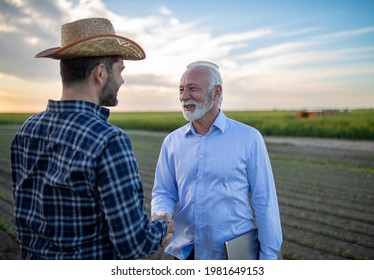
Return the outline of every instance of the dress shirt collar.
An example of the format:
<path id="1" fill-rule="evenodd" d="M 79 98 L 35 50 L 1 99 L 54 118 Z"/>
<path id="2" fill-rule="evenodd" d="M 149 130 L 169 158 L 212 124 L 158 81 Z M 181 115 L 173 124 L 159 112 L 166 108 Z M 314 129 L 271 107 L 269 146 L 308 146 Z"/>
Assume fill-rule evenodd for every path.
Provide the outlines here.
<path id="1" fill-rule="evenodd" d="M 218 129 L 223 133 L 225 132 L 226 122 L 226 117 L 222 110 L 220 110 L 219 113 L 214 121 L 212 126 L 207 134 L 211 133 L 213 127 Z M 193 122 L 191 122 L 187 124 L 185 133 L 186 137 L 188 134 L 198 134 L 195 129 L 192 123 Z"/>
<path id="2" fill-rule="evenodd" d="M 48 103 L 46 111 L 48 112 L 61 113 L 89 113 L 93 114 L 101 119 L 105 121 L 108 119 L 110 113 L 109 109 L 90 102 L 77 100 L 65 100 L 61 101 L 49 100 Z"/>

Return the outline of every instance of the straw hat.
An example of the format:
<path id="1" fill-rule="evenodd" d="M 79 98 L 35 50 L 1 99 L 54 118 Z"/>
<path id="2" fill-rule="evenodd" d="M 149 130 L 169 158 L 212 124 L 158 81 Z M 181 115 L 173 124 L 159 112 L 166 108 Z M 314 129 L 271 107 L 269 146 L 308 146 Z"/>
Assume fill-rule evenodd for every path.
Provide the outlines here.
<path id="1" fill-rule="evenodd" d="M 61 47 L 50 48 L 39 53 L 34 57 L 39 58 L 43 57 L 57 59 L 68 59 L 82 57 L 107 56 L 117 55 L 122 57 L 125 60 L 141 60 L 145 58 L 145 52 L 137 43 L 127 38 L 116 35 L 113 27 L 110 21 L 104 18 L 88 18 L 68 23 L 62 26 L 61 31 Z"/>

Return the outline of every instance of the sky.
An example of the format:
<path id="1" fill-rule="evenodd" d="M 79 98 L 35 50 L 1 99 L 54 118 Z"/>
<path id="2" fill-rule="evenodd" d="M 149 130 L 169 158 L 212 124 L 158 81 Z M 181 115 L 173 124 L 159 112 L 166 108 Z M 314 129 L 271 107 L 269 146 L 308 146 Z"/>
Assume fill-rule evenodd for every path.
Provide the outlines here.
<path id="1" fill-rule="evenodd" d="M 60 99 L 62 90 L 58 60 L 34 57 L 37 53 L 48 48 L 60 46 L 60 30 L 62 24 L 87 17 L 105 17 L 111 21 L 117 34 L 131 39 L 141 45 L 147 56 L 144 61 L 125 61 L 124 84 L 119 91 L 119 104 L 110 111 L 177 111 L 181 109 L 179 98 L 179 80 L 189 62 L 207 60 L 219 65 L 223 81 L 223 110 L 297 110 L 374 108 L 374 0 L 281 0 L 121 0 L 0 0 L 0 112 L 38 112 L 45 109 L 48 99 Z"/>

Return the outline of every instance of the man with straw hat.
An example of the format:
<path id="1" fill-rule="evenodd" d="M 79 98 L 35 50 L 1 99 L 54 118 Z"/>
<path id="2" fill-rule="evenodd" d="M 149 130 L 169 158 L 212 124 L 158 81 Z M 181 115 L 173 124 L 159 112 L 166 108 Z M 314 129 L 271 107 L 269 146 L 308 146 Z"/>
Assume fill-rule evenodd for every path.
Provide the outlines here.
<path id="1" fill-rule="evenodd" d="M 124 68 L 123 60 L 140 60 L 146 58 L 143 49 L 134 41 L 116 34 L 110 21 L 102 18 L 88 18 L 65 24 L 61 29 L 61 46 L 40 52 L 36 57 L 52 58 L 60 60 L 60 70 L 63 88 L 61 100 L 57 101 L 49 100 L 45 111 L 29 118 L 19 130 L 15 136 L 11 146 L 11 160 L 14 200 L 15 224 L 23 259 L 130 259 L 143 258 L 157 251 L 161 243 L 166 242 L 173 231 L 173 223 L 165 216 L 160 216 L 150 223 L 144 207 L 143 190 L 130 140 L 122 130 L 108 123 L 109 110 L 103 106 L 117 106 L 117 92 L 123 81 L 121 73 Z"/>

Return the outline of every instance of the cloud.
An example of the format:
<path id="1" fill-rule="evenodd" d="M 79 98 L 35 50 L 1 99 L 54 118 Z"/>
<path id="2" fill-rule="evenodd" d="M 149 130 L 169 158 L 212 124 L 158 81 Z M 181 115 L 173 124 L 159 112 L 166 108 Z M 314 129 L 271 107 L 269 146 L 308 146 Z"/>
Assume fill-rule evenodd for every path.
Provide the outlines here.
<path id="1" fill-rule="evenodd" d="M 253 49 L 233 57 L 236 61 L 240 61 L 239 70 L 235 73 L 233 67 L 228 75 L 235 85 L 235 92 L 241 92 L 245 87 L 247 91 L 258 92 L 274 92 L 274 100 L 277 100 L 277 92 L 281 92 L 289 96 L 295 96 L 299 102 L 309 100 L 311 95 L 315 97 L 325 94 L 325 98 L 314 98 L 322 103 L 326 100 L 331 98 L 331 93 L 339 92 L 343 95 L 348 92 L 354 90 L 354 85 L 366 76 L 374 75 L 374 46 L 352 46 L 345 48 L 345 39 L 373 32 L 373 28 L 369 27 L 346 31 L 332 33 L 316 36 L 306 37 L 300 40 L 289 41 Z M 338 39 L 344 41 L 337 47 L 329 47 Z"/>
<path id="2" fill-rule="evenodd" d="M 32 79 L 38 76 L 44 71 L 44 75 L 48 75 L 47 67 L 44 63 L 39 64 L 35 63 L 34 55 L 40 51 L 42 45 L 48 44 L 51 47 L 56 45 L 55 41 L 52 46 L 49 44 L 59 32 L 62 14 L 55 2 L 47 1 L 16 1 L 6 1 L 1 3 L 1 7 L 2 13 L 0 17 L 0 37 L 2 42 L 0 45 L 0 53 L 1 57 L 0 64 L 0 72 L 6 73 L 10 75 L 18 76 Z"/>
<path id="3" fill-rule="evenodd" d="M 373 40 L 360 40 L 374 35 L 374 26 L 368 26 L 331 31 L 326 31 L 322 25 L 316 26 L 304 23 L 293 28 L 286 24 L 270 24 L 254 25 L 225 33 L 217 32 L 223 28 L 211 25 L 212 15 L 182 19 L 177 12 L 165 5 L 161 5 L 152 13 L 135 17 L 128 17 L 108 8 L 103 0 L 57 0 L 53 1 L 31 0 L 8 0 L 0 2 L 0 82 L 1 86 L 0 90 L 2 101 L 12 88 L 3 86 L 4 79 L 16 79 L 28 89 L 42 91 L 41 98 L 46 98 L 48 91 L 55 91 L 60 79 L 58 61 L 47 59 L 34 59 L 35 54 L 47 48 L 59 46 L 61 24 L 86 17 L 106 17 L 111 20 L 117 33 L 132 39 L 140 44 L 148 55 L 144 61 L 126 61 L 124 74 L 125 86 L 120 90 L 123 101 L 116 110 L 138 110 L 142 108 L 158 110 L 169 109 L 178 110 L 179 106 L 176 90 L 181 76 L 187 64 L 196 60 L 212 60 L 221 67 L 224 83 L 224 107 L 231 109 L 240 108 L 270 107 L 291 105 L 326 104 L 335 104 L 337 96 L 347 96 L 359 83 L 362 92 L 367 93 L 374 88 L 373 82 L 367 81 L 366 77 L 373 74 Z M 368 104 L 374 104 L 373 97 L 366 93 L 364 100 Z M 36 87 L 37 82 L 50 86 L 47 88 Z M 21 86 L 14 91 L 21 96 Z"/>
<path id="4" fill-rule="evenodd" d="M 357 36 L 374 32 L 374 26 L 369 26 L 371 27 L 359 28 L 360 29 L 347 30 L 333 33 L 322 35 L 317 37 L 317 39 L 332 39 L 350 37 Z"/>
<path id="5" fill-rule="evenodd" d="M 160 13 L 163 15 L 169 16 L 173 14 L 173 12 L 165 6 L 161 6 L 159 9 Z"/>

